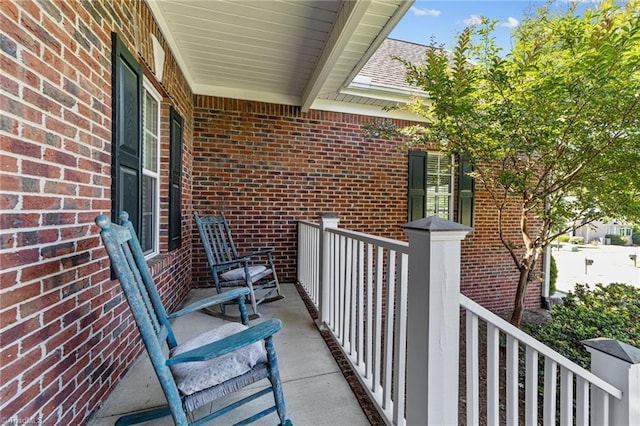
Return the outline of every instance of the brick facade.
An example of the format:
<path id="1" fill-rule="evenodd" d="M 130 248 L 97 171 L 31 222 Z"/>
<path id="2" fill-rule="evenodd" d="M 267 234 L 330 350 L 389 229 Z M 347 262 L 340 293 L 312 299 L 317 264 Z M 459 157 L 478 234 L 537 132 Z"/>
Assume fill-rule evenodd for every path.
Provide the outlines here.
<path id="1" fill-rule="evenodd" d="M 157 86 L 165 98 L 162 104 L 161 157 L 169 158 L 169 108 L 172 104 L 185 119 L 183 168 L 189 171 L 191 162 L 192 94 L 143 1 L 66 2 L 1 1 L 0 6 L 2 93 L 0 188 L 0 322 L 0 422 L 58 425 L 81 424 L 96 410 L 141 350 L 139 337 L 117 282 L 110 280 L 109 263 L 93 222 L 96 215 L 111 211 L 111 31 L 117 32 L 145 66 L 152 81 L 151 32 L 165 45 L 166 59 L 162 84 Z M 173 309 L 190 288 L 190 227 L 185 220 L 183 248 L 166 254 L 168 180 L 161 178 L 161 254 L 150 263 L 165 301 Z M 190 183 L 185 175 L 183 202 L 186 217 L 190 217 Z M 168 176 L 168 160 L 161 162 L 161 176 Z"/>
<path id="2" fill-rule="evenodd" d="M 401 140 L 365 139 L 361 126 L 375 117 L 313 110 L 303 114 L 295 107 L 204 96 L 195 96 L 194 117 L 193 208 L 201 214 L 224 211 L 231 224 L 239 247 L 274 246 L 279 276 L 284 281 L 295 281 L 296 253 L 296 220 L 314 220 L 323 212 L 335 213 L 341 218 L 340 227 L 397 239 L 406 239 L 399 225 L 407 222 L 407 194 L 408 154 Z M 511 309 L 519 274 L 510 256 L 499 240 L 497 229 L 497 215 L 486 192 L 476 191 L 474 233 L 464 240 L 462 255 L 462 288 L 464 293 L 491 309 L 498 311 Z M 193 277 L 195 285 L 207 285 L 209 272 L 196 235 L 194 244 Z M 530 285 L 527 295 L 527 306 L 539 307 L 541 291 L 540 283 Z M 519 242 L 519 207 L 514 205 L 513 214 L 508 216 L 514 232 L 507 237 Z M 400 126 L 409 123 L 395 122 Z"/>
<path id="3" fill-rule="evenodd" d="M 199 96 L 194 97 L 144 1 L 102 1 L 62 2 L 0 1 L 1 118 L 0 205 L 0 422 L 41 422 L 45 424 L 82 424 L 102 403 L 142 348 L 118 283 L 110 280 L 109 262 L 99 240 L 94 217 L 111 211 L 111 145 L 112 141 L 111 32 L 117 32 L 146 69 L 147 76 L 154 81 L 150 33 L 163 44 L 166 56 L 162 82 L 155 84 L 164 98 L 161 108 L 161 254 L 149 262 L 168 309 L 175 308 L 192 284 L 192 269 L 197 286 L 205 283 L 207 271 L 191 217 L 194 209 L 204 214 L 223 209 L 228 215 L 240 246 L 270 245 L 276 248 L 276 259 L 283 282 L 295 279 L 296 220 L 316 218 L 320 212 L 337 212 L 344 228 L 403 239 L 399 224 L 406 222 L 407 152 L 397 148 L 401 141 L 365 140 L 359 126 L 372 117 L 317 111 L 302 114 L 295 107 Z M 496 310 L 512 303 L 515 271 L 494 230 L 495 220 L 480 193 L 476 201 L 476 232 L 463 243 L 464 291 Z M 183 241 L 180 249 L 167 253 L 169 127 L 169 106 L 174 106 L 184 119 L 183 180 Z M 537 305 L 540 291 L 537 285 L 529 291 L 529 303 Z"/>

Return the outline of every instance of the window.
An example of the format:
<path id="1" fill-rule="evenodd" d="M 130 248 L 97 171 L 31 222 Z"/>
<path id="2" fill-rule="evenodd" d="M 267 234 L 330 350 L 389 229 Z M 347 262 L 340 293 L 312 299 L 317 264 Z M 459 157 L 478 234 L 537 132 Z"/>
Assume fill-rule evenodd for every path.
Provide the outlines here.
<path id="1" fill-rule="evenodd" d="M 436 216 L 453 221 L 454 178 L 453 157 L 442 153 L 431 152 L 409 151 L 408 202 L 408 220 L 412 221 L 431 216 Z M 463 159 L 460 163 L 460 176 L 458 184 L 458 221 L 471 227 L 473 219 L 473 180 L 468 174 L 471 170 L 470 164 Z"/>
<path id="2" fill-rule="evenodd" d="M 142 249 L 145 254 L 157 254 L 158 250 L 159 230 L 159 167 L 160 115 L 160 96 L 145 78 L 143 88 L 143 117 L 142 184 L 141 196 L 142 200 L 142 212 L 140 238 Z"/>
<path id="3" fill-rule="evenodd" d="M 160 135 L 161 117 L 160 112 L 162 97 L 143 76 L 141 65 L 121 41 L 117 34 L 113 33 L 113 97 L 112 190 L 112 216 L 116 221 L 121 211 L 127 212 L 139 239 L 145 255 L 152 256 L 160 253 L 160 217 L 162 213 L 160 209 Z M 170 187 L 170 196 L 167 214 L 170 222 L 168 250 L 180 247 L 181 241 L 180 227 L 181 209 L 181 184 L 182 118 L 171 107 L 171 118 L 170 141 L 171 146 L 170 177 L 165 177 Z"/>
<path id="4" fill-rule="evenodd" d="M 453 178 L 452 157 L 437 153 L 428 153 L 427 158 L 426 183 L 426 217 L 435 215 L 444 219 L 452 219 L 452 186 Z"/>

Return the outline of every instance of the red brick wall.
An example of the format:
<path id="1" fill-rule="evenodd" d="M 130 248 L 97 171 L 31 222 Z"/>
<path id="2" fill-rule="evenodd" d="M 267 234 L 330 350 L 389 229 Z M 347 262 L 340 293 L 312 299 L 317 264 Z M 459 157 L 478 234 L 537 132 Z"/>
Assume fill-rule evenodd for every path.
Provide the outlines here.
<path id="1" fill-rule="evenodd" d="M 336 213 L 341 218 L 340 227 L 398 239 L 406 239 L 399 225 L 407 222 L 407 193 L 408 155 L 400 140 L 364 139 L 361 125 L 374 119 L 365 116 L 317 111 L 302 113 L 294 107 L 203 96 L 195 96 L 194 117 L 193 209 L 204 215 L 223 210 L 227 215 L 239 247 L 275 246 L 277 267 L 282 281 L 295 281 L 296 253 L 296 221 L 304 219 L 315 219 L 322 212 Z M 486 193 L 479 191 L 476 198 L 474 233 L 464 240 L 462 256 L 463 271 L 462 284 L 463 292 L 489 308 L 498 311 L 509 309 L 513 306 L 518 273 L 511 258 L 500 242 L 497 231 L 497 216 Z M 195 285 L 205 285 L 211 281 L 196 233 L 194 247 L 193 272 Z M 527 299 L 529 306 L 540 306 L 540 283 L 530 286 Z M 519 216 L 516 209 L 507 219 L 514 232 L 509 236 L 515 241 L 520 241 L 517 233 Z"/>
<path id="2" fill-rule="evenodd" d="M 4 1 L 0 1 L 0 59 L 1 79 L 0 234 L 0 422 L 59 425 L 83 424 L 85 418 L 95 411 L 142 348 L 118 283 L 110 280 L 109 263 L 100 242 L 94 217 L 111 211 L 111 31 L 117 31 L 134 54 L 138 45 L 142 61 L 152 65 L 149 32 L 163 39 L 143 1 L 66 2 Z M 190 224 L 185 220 L 183 249 L 166 254 L 168 181 L 161 180 L 161 255 L 151 262 L 164 298 L 171 309 L 179 302 L 190 286 Z M 183 205 L 187 219 L 190 214 L 190 185 L 186 175 L 191 163 L 192 95 L 167 47 L 167 60 L 161 89 L 166 97 L 162 107 L 162 158 L 169 158 L 168 129 L 169 106 L 172 102 L 185 119 L 185 175 Z M 168 176 L 168 160 L 162 163 L 161 176 Z"/>

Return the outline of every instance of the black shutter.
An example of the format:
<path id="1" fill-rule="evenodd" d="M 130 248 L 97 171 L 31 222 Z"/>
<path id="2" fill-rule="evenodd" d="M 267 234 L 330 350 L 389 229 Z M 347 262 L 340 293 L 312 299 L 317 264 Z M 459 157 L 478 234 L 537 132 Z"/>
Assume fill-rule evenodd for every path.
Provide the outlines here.
<path id="1" fill-rule="evenodd" d="M 112 61 L 113 68 L 112 77 L 112 129 L 113 133 L 112 148 L 112 217 L 115 222 L 121 210 L 127 212 L 136 232 L 140 235 L 142 172 L 142 93 L 143 76 L 141 66 L 119 38 L 117 34 L 113 32 L 112 39 L 113 56 Z"/>
<path id="2" fill-rule="evenodd" d="M 473 225 L 474 203 L 474 181 L 473 177 L 469 175 L 473 170 L 473 167 L 466 157 L 461 156 L 459 162 L 458 195 L 458 223 L 472 227 Z"/>
<path id="3" fill-rule="evenodd" d="M 408 222 L 420 219 L 425 217 L 426 198 L 426 181 L 427 153 L 418 151 L 409 151 L 408 178 Z"/>
<path id="4" fill-rule="evenodd" d="M 169 165 L 170 171 L 169 202 L 169 251 L 173 250 L 181 246 L 181 230 L 182 226 L 181 203 L 182 154 L 183 138 L 183 119 L 171 106 L 170 113 L 170 161 Z"/>

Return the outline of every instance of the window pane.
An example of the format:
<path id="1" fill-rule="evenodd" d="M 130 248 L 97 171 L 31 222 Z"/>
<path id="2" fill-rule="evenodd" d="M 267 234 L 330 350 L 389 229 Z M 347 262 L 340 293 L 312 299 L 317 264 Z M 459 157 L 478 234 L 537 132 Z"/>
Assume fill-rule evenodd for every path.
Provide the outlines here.
<path id="1" fill-rule="evenodd" d="M 158 102 L 147 92 L 145 92 L 144 113 L 144 128 L 143 167 L 146 169 L 157 173 L 157 163 L 158 119 Z"/>

